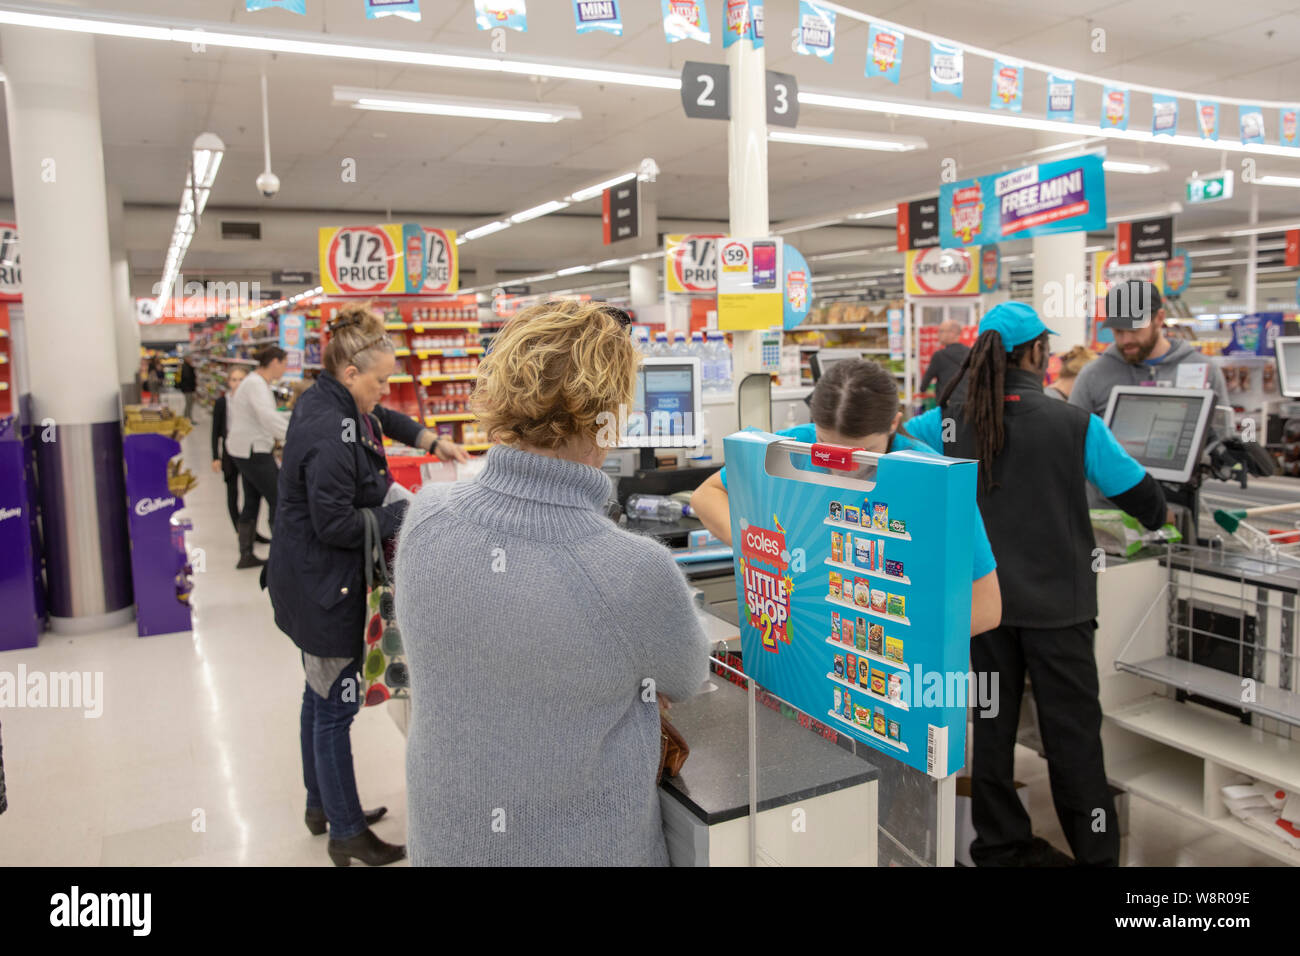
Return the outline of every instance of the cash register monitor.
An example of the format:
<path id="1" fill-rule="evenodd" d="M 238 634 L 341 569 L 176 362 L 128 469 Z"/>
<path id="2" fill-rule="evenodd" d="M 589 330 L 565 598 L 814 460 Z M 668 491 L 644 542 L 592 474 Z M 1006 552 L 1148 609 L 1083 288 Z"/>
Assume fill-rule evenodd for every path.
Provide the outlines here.
<path id="1" fill-rule="evenodd" d="M 814 384 L 827 374 L 831 367 L 842 361 L 854 359 L 862 359 L 867 357 L 862 349 L 843 348 L 835 349 L 822 348 L 810 355 L 810 366 Z"/>
<path id="2" fill-rule="evenodd" d="M 697 447 L 702 444 L 703 419 L 700 359 L 684 357 L 646 357 L 637 370 L 633 406 L 619 421 L 619 446 L 624 448 Z"/>
<path id="3" fill-rule="evenodd" d="M 1282 396 L 1290 398 L 1300 398 L 1300 336 L 1283 336 L 1275 339 L 1275 353 L 1277 365 L 1279 385 Z"/>
<path id="4" fill-rule="evenodd" d="M 1215 404 L 1215 393 L 1209 389 L 1186 389 L 1134 386 L 1118 386 L 1112 390 L 1104 421 L 1119 442 L 1144 468 L 1154 479 L 1180 484 L 1188 482 L 1198 466 L 1204 446 L 1209 420 Z"/>

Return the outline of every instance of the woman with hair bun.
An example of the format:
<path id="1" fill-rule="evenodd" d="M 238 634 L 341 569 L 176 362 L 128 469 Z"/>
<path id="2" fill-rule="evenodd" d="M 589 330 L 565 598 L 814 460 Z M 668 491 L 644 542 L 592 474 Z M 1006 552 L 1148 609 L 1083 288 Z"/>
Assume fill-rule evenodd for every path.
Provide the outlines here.
<path id="1" fill-rule="evenodd" d="M 405 848 L 384 842 L 368 827 L 385 814 L 385 807 L 363 812 L 356 786 L 350 744 L 350 725 L 362 702 L 360 698 L 366 590 L 363 574 L 364 510 L 374 515 L 382 538 L 397 534 L 409 498 L 394 490 L 383 445 L 384 437 L 450 458 L 467 460 L 463 449 L 380 404 L 395 368 L 394 348 L 385 331 L 383 320 L 365 305 L 352 303 L 337 312 L 323 356 L 324 372 L 297 400 L 287 430 L 267 578 L 276 624 L 301 649 L 305 673 L 300 726 L 304 781 L 307 792 L 305 823 L 314 835 L 329 831 L 328 855 L 336 865 L 347 866 L 353 858 L 374 866 L 402 859 Z"/>

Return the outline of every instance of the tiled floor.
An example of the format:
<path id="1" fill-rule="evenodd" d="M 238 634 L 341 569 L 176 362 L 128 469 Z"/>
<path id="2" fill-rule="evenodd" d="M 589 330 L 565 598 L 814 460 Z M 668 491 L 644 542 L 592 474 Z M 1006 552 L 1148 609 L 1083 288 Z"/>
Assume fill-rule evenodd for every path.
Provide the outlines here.
<path id="1" fill-rule="evenodd" d="M 184 440 L 185 460 L 202 480 L 186 501 L 194 526 L 190 545 L 202 549 L 203 569 L 196 574 L 194 633 L 138 639 L 134 624 L 110 632 L 71 638 L 46 635 L 37 649 L 0 654 L 0 669 L 103 672 L 103 716 L 88 720 L 80 710 L 17 709 L 0 712 L 10 807 L 0 818 L 0 865 L 328 865 L 324 837 L 310 837 L 302 822 L 303 800 L 297 726 L 303 676 L 296 648 L 276 628 L 256 570 L 236 571 L 237 543 L 224 506 L 224 485 L 209 468 L 207 418 Z M 1127 860 L 1130 865 L 1276 865 L 1276 861 L 1137 798 L 1131 804 Z M 364 806 L 387 805 L 390 815 L 374 828 L 387 841 L 405 839 L 404 739 L 383 708 L 363 709 L 351 736 Z M 1036 831 L 1067 850 L 1052 810 L 1044 761 L 1021 747 L 1016 776 L 1029 784 Z"/>

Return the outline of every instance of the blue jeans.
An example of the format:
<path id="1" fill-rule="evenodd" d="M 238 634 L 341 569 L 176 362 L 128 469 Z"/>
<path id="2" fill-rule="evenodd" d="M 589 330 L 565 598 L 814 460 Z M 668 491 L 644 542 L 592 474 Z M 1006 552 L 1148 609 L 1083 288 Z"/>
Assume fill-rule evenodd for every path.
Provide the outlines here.
<path id="1" fill-rule="evenodd" d="M 356 785 L 350 742 L 350 727 L 361 706 L 362 685 L 359 661 L 343 669 L 330 688 L 329 698 L 322 698 L 306 683 L 304 688 L 300 726 L 304 781 L 307 792 L 307 809 L 325 809 L 331 839 L 347 839 L 367 829 Z"/>

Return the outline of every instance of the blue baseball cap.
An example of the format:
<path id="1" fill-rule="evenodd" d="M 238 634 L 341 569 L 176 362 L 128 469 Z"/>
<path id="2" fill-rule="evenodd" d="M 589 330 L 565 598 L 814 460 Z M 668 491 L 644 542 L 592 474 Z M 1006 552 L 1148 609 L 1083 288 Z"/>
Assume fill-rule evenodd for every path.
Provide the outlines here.
<path id="1" fill-rule="evenodd" d="M 1057 334 L 1046 327 L 1032 307 L 1022 302 L 1004 302 L 991 309 L 982 319 L 979 325 L 980 335 L 988 331 L 996 331 L 1000 334 L 1007 352 L 1011 352 L 1015 347 L 1038 338 L 1044 332 L 1053 335 Z"/>

